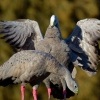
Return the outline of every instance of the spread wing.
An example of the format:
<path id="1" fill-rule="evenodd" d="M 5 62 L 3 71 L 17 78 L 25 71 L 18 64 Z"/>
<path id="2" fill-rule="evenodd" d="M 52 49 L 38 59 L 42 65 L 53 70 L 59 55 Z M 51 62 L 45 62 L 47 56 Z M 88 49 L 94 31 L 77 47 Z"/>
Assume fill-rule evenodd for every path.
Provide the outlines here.
<path id="1" fill-rule="evenodd" d="M 100 20 L 96 19 L 86 19 L 78 21 L 76 26 L 73 31 L 71 35 L 65 40 L 67 44 L 68 44 L 70 48 L 72 53 L 71 54 L 70 56 L 72 61 L 73 61 L 73 63 L 77 65 L 82 67 L 89 75 L 93 75 L 96 72 L 98 63 L 99 63 L 99 58 L 100 52 L 99 48 L 98 41 L 100 38 Z"/>
<path id="2" fill-rule="evenodd" d="M 38 41 L 42 39 L 43 39 L 43 37 L 40 30 L 38 23 L 35 21 L 27 19 L 21 19 L 23 20 L 11 21 L 0 21 L 0 35 L 1 33 L 3 37 L 6 41 L 7 42 L 11 45 L 15 47 L 16 48 L 23 49 L 27 49 L 25 50 L 30 49 L 34 49 L 34 41 Z"/>

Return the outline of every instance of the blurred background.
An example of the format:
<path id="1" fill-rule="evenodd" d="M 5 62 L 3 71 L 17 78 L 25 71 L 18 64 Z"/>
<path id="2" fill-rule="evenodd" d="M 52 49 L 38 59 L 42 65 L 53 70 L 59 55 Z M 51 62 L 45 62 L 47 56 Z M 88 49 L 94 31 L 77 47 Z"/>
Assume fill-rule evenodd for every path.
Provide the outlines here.
<path id="1" fill-rule="evenodd" d="M 54 14 L 58 16 L 60 22 L 60 26 L 63 38 L 66 38 L 72 31 L 75 26 L 76 22 L 81 19 L 88 18 L 96 18 L 100 19 L 100 0 L 0 0 L 0 20 L 8 20 L 25 19 L 29 19 L 36 20 L 39 24 L 41 30 L 44 35 L 49 24 L 49 20 L 51 15 Z M 78 68 L 78 71 L 76 79 L 79 85 L 79 94 L 75 96 L 70 98 L 69 100 L 100 100 L 100 73 L 99 71 L 100 69 L 98 65 L 98 74 L 92 77 L 88 77 L 86 73 L 80 70 L 80 68 Z M 20 85 L 14 85 L 10 86 L 7 86 L 5 89 L 4 87 L 0 87 L 0 100 L 20 100 Z M 0 65 L 2 64 L 14 53 L 11 47 L 2 40 L 0 38 Z M 41 100 L 47 100 L 47 93 L 46 89 L 42 83 L 38 90 L 38 99 Z M 32 97 L 32 89 L 30 85 L 27 85 L 26 89 L 25 100 L 33 100 Z M 51 97 L 51 100 L 57 100 L 55 99 Z"/>

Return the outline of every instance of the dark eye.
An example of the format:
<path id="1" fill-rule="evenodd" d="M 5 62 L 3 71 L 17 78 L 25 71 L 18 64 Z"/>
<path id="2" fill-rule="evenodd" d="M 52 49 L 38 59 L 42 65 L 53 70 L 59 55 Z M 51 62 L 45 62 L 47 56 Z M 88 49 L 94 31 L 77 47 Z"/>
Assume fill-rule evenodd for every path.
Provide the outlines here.
<path id="1" fill-rule="evenodd" d="M 75 88 L 77 87 L 76 85 Z"/>

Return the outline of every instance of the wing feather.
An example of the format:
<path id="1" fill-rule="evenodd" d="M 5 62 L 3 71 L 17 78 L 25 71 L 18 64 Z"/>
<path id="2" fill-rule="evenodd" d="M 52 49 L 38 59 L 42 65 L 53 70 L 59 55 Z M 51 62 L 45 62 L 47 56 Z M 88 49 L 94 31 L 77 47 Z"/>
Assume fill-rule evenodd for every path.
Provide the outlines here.
<path id="1" fill-rule="evenodd" d="M 66 42 L 69 46 L 72 52 L 70 58 L 71 56 L 71 60 L 77 65 L 82 67 L 89 75 L 93 75 L 96 72 L 98 63 L 99 63 L 99 56 L 100 56 L 99 54 L 100 50 L 98 45 L 98 41 L 100 38 L 100 20 L 96 19 L 84 19 L 79 21 L 78 21 L 76 26 L 71 35 L 65 40 Z M 77 58 L 82 58 L 80 59 Z"/>
<path id="2" fill-rule="evenodd" d="M 34 41 L 33 41 L 34 40 L 38 41 L 42 39 L 43 39 L 43 37 L 38 24 L 36 21 L 34 21 L 27 19 L 23 19 L 25 20 L 11 21 L 0 21 L 0 34 L 3 34 L 3 37 L 6 41 L 7 42 L 12 45 L 16 48 L 20 48 L 23 49 L 23 45 L 25 50 L 25 44 L 26 45 L 30 45 L 31 43 L 33 47 L 34 43 Z M 34 47 L 30 48 L 29 49 L 34 49 L 32 48 Z M 27 38 L 31 37 L 30 38 L 30 39 Z M 32 37 L 34 39 L 32 40 Z M 26 48 L 27 49 L 29 48 Z"/>

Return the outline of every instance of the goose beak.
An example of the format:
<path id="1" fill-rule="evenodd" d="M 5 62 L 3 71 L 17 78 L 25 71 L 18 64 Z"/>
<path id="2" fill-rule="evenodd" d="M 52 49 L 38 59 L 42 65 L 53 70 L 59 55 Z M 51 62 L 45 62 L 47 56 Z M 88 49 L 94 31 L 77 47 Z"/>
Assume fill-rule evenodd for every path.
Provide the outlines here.
<path id="1" fill-rule="evenodd" d="M 78 95 L 79 91 L 77 90 L 76 89 L 75 94 Z"/>

